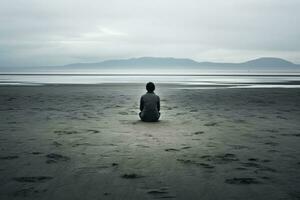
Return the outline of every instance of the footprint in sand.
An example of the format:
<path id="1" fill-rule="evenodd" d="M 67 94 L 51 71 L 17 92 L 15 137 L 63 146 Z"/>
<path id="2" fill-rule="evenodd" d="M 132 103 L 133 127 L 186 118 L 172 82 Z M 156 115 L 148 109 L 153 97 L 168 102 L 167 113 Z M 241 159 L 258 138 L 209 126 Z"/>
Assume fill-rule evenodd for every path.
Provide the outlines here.
<path id="1" fill-rule="evenodd" d="M 133 179 L 142 178 L 143 176 L 133 173 L 129 173 L 129 174 L 126 173 L 121 176 L 121 177 L 125 179 Z"/>
<path id="2" fill-rule="evenodd" d="M 259 159 L 257 158 L 249 158 L 248 161 L 259 161 Z"/>
<path id="3" fill-rule="evenodd" d="M 227 153 L 225 154 L 216 155 L 216 158 L 222 161 L 226 162 L 239 161 L 238 157 L 237 159 L 235 154 Z"/>
<path id="4" fill-rule="evenodd" d="M 96 144 L 92 144 L 88 142 L 83 142 L 85 143 L 76 143 L 72 145 L 72 147 L 85 146 L 100 146 Z"/>
<path id="5" fill-rule="evenodd" d="M 101 132 L 98 130 L 89 129 L 89 130 L 86 131 L 90 133 L 92 134 L 96 134 Z"/>
<path id="6" fill-rule="evenodd" d="M 183 146 L 185 147 L 180 148 L 184 150 L 185 149 L 190 149 L 192 147 L 188 146 Z"/>
<path id="7" fill-rule="evenodd" d="M 164 150 L 168 152 L 177 151 L 181 151 L 179 149 L 169 148 Z"/>
<path id="8" fill-rule="evenodd" d="M 264 143 L 265 145 L 276 146 L 278 145 L 278 143 L 270 141 Z"/>
<path id="9" fill-rule="evenodd" d="M 212 169 L 216 167 L 214 166 L 206 163 L 200 162 L 198 162 L 194 160 L 186 159 L 178 159 L 176 160 L 184 164 L 190 164 L 200 166 L 207 169 Z"/>
<path id="10" fill-rule="evenodd" d="M 53 179 L 53 177 L 47 176 L 30 176 L 26 177 L 14 177 L 13 180 L 15 180 L 15 181 L 24 183 L 28 182 L 30 183 L 43 182 Z"/>
<path id="11" fill-rule="evenodd" d="M 150 148 L 150 146 L 139 144 L 135 145 L 138 147 L 146 148 Z"/>
<path id="12" fill-rule="evenodd" d="M 112 163 L 111 165 L 115 167 L 120 165 L 117 163 Z"/>
<path id="13" fill-rule="evenodd" d="M 244 162 L 241 164 L 245 167 L 251 167 L 258 168 L 261 166 L 257 163 L 251 162 Z"/>
<path id="14" fill-rule="evenodd" d="M 177 116 L 179 115 L 183 115 L 187 113 L 184 112 L 181 112 L 179 113 L 174 114 Z"/>
<path id="15" fill-rule="evenodd" d="M 231 184 L 242 185 L 255 184 L 259 184 L 260 182 L 256 179 L 255 178 L 251 178 L 247 177 L 248 178 L 237 178 L 227 179 L 226 178 L 225 183 Z"/>
<path id="16" fill-rule="evenodd" d="M 118 112 L 118 114 L 123 115 L 128 115 L 128 113 L 126 112 Z"/>
<path id="17" fill-rule="evenodd" d="M 71 159 L 69 157 L 54 153 L 50 153 L 52 154 L 48 154 L 46 155 L 47 159 L 46 163 L 50 164 L 52 163 L 56 163 L 60 161 L 67 161 Z"/>
<path id="18" fill-rule="evenodd" d="M 278 171 L 276 169 L 269 167 L 267 167 L 263 166 L 265 167 L 261 167 L 253 172 L 256 172 L 254 173 L 262 172 L 263 171 L 276 173 Z"/>
<path id="19" fill-rule="evenodd" d="M 246 120 L 240 119 L 236 119 L 232 121 L 235 123 L 246 123 Z"/>
<path id="20" fill-rule="evenodd" d="M 41 152 L 32 152 L 31 154 L 35 155 L 39 155 L 43 153 Z"/>
<path id="21" fill-rule="evenodd" d="M 243 167 L 238 167 L 234 169 L 242 171 L 249 170 L 247 168 Z"/>
<path id="22" fill-rule="evenodd" d="M 53 132 L 59 135 L 65 135 L 78 134 L 79 132 L 72 130 L 74 131 L 70 130 L 57 130 Z"/>
<path id="23" fill-rule="evenodd" d="M 147 190 L 147 194 L 151 195 L 155 198 L 168 199 L 176 198 L 177 197 L 173 195 L 169 195 L 169 193 L 168 188 L 164 188 L 166 187 L 157 189 L 152 189 L 148 191 Z"/>
<path id="24" fill-rule="evenodd" d="M 207 164 L 208 163 L 199 163 L 197 164 L 203 167 L 208 169 L 212 169 L 216 167 L 215 166 Z"/>
<path id="25" fill-rule="evenodd" d="M 193 160 L 187 159 L 181 159 L 180 158 L 176 159 L 176 160 L 185 164 L 197 164 L 197 162 Z"/>
<path id="26" fill-rule="evenodd" d="M 204 134 L 204 131 L 197 131 L 192 134 L 196 135 Z"/>
<path id="27" fill-rule="evenodd" d="M 164 194 L 169 193 L 165 190 L 161 189 L 152 189 L 154 190 L 150 190 L 146 193 L 151 194 L 155 194 L 153 195 L 160 194 Z"/>
<path id="28" fill-rule="evenodd" d="M 261 161 L 266 163 L 268 162 L 271 162 L 271 160 L 265 159 Z"/>
<path id="29" fill-rule="evenodd" d="M 206 126 L 215 126 L 219 124 L 216 122 L 210 122 L 203 125 Z"/>
<path id="30" fill-rule="evenodd" d="M 6 156 L 0 157 L 1 160 L 10 160 L 19 158 L 20 157 L 15 155 L 13 156 Z"/>

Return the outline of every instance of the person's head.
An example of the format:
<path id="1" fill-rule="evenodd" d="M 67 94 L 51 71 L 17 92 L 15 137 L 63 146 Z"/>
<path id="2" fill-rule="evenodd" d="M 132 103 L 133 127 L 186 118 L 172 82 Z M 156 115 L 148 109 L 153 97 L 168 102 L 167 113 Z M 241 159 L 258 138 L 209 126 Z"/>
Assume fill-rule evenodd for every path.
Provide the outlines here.
<path id="1" fill-rule="evenodd" d="M 155 90 L 155 86 L 154 83 L 150 82 L 149 81 L 146 85 L 146 90 L 149 92 L 153 92 Z"/>

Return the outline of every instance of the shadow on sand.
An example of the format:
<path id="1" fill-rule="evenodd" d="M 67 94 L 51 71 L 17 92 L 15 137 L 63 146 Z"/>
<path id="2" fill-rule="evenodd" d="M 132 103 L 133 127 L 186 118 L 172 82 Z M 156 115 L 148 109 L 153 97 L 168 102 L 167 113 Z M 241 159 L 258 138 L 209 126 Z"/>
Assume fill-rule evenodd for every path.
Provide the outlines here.
<path id="1" fill-rule="evenodd" d="M 130 124 L 137 125 L 144 125 L 159 126 L 164 125 L 164 126 L 170 123 L 168 120 L 160 120 L 156 122 L 145 122 L 141 120 L 128 120 L 126 121 Z"/>

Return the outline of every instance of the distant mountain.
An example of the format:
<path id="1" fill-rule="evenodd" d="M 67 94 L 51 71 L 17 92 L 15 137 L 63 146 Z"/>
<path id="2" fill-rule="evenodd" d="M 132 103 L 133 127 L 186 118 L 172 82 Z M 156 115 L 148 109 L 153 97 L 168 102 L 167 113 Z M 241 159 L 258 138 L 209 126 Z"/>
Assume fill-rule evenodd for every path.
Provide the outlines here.
<path id="1" fill-rule="evenodd" d="M 77 63 L 73 64 L 65 65 L 65 67 L 79 67 L 83 66 L 88 67 L 99 67 L 103 66 L 104 67 L 123 67 L 121 68 L 128 67 L 161 67 L 186 66 L 199 66 L 199 63 L 191 59 L 174 58 L 168 57 L 141 57 L 139 58 L 122 59 L 114 60 L 108 60 L 96 63 Z"/>
<path id="2" fill-rule="evenodd" d="M 198 62 L 191 59 L 176 58 L 166 57 L 141 57 L 139 58 L 122 59 L 114 60 L 108 60 L 96 63 L 79 63 L 71 64 L 63 66 L 69 68 L 104 68 L 102 67 L 109 68 L 143 68 L 147 67 L 162 68 L 182 68 L 186 67 L 194 69 L 203 69 L 201 68 L 210 69 L 214 68 L 219 69 L 224 69 L 228 68 L 235 69 L 245 69 L 249 70 L 254 69 L 273 69 L 271 68 L 278 69 L 300 69 L 300 66 L 298 65 L 283 59 L 277 58 L 268 57 L 264 57 L 256 59 L 241 63 L 227 63 L 205 62 Z"/>
<path id="3" fill-rule="evenodd" d="M 206 71 L 214 72 L 218 70 L 224 72 L 232 70 L 243 72 L 258 72 L 265 71 L 270 72 L 274 71 L 296 72 L 300 72 L 300 65 L 288 61 L 283 59 L 270 57 L 264 57 L 240 63 L 228 63 L 206 62 L 198 62 L 191 59 L 166 57 L 140 57 L 137 58 L 109 60 L 93 63 L 75 63 L 63 66 L 43 67 L 34 67 L 26 68 L 28 67 L 18 68 L 0 68 L 0 73 L 49 73 L 70 73 L 75 72 L 82 73 L 87 72 L 110 73 L 138 73 L 145 70 L 151 73 L 159 73 L 162 71 L 166 73 L 178 72 L 187 73 Z"/>
<path id="4" fill-rule="evenodd" d="M 262 57 L 257 59 L 248 61 L 240 64 L 244 65 L 242 66 L 255 67 L 268 67 L 272 68 L 277 67 L 275 68 L 284 67 L 295 67 L 295 64 L 291 62 L 280 58 L 268 57 Z"/>

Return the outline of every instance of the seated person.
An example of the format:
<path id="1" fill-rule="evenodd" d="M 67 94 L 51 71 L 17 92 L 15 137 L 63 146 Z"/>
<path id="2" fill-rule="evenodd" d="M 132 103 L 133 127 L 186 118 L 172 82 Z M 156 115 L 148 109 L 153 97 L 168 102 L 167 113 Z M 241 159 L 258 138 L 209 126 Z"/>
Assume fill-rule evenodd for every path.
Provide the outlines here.
<path id="1" fill-rule="evenodd" d="M 158 120 L 160 116 L 160 98 L 154 93 L 155 87 L 154 83 L 150 82 L 146 84 L 147 93 L 142 96 L 140 100 L 140 111 L 139 115 L 142 121 L 149 122 L 153 122 L 158 121 Z"/>

